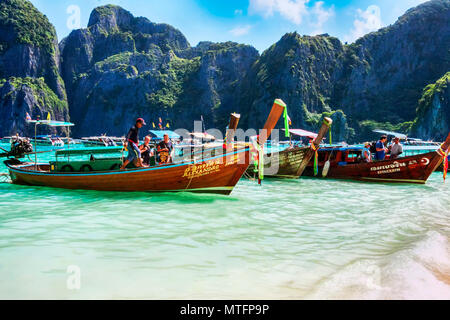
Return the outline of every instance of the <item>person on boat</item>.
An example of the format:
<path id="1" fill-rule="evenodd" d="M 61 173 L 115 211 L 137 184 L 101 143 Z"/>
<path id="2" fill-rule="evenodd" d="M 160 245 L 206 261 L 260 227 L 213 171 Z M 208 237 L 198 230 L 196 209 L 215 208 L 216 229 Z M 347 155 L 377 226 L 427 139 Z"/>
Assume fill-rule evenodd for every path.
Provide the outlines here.
<path id="1" fill-rule="evenodd" d="M 387 136 L 385 135 L 384 134 L 376 144 L 376 159 L 379 161 L 381 161 L 385 159 L 387 151 L 388 151 L 386 147 L 385 148 L 385 144 L 387 141 Z"/>
<path id="2" fill-rule="evenodd" d="M 370 142 L 366 142 L 364 145 L 363 152 L 362 150 L 363 160 L 365 162 L 371 162 L 372 160 L 372 156 L 370 148 L 371 148 L 371 144 Z"/>
<path id="3" fill-rule="evenodd" d="M 396 158 L 403 153 L 403 148 L 401 144 L 400 143 L 400 139 L 397 137 L 396 136 L 393 140 L 393 142 L 390 147 L 390 159 L 396 159 Z"/>
<path id="4" fill-rule="evenodd" d="M 130 162 L 134 163 L 136 167 L 145 167 L 142 162 L 141 156 L 141 152 L 139 148 L 139 129 L 146 125 L 144 119 L 138 118 L 135 124 L 129 131 L 126 137 L 126 142 L 125 140 L 124 146 L 128 148 L 128 155 L 121 168 L 121 170 L 124 170 Z"/>
<path id="5" fill-rule="evenodd" d="M 164 139 L 158 144 L 157 149 L 159 156 L 159 162 L 162 164 L 167 163 L 171 163 L 172 161 L 172 157 L 173 145 L 169 138 L 168 134 L 164 134 Z"/>
<path id="6" fill-rule="evenodd" d="M 150 136 L 146 136 L 144 139 L 144 143 L 140 146 L 139 145 L 140 152 L 141 150 L 142 160 L 144 165 L 149 166 L 150 164 L 150 160 L 154 155 L 154 151 L 151 146 L 150 144 L 151 138 Z"/>

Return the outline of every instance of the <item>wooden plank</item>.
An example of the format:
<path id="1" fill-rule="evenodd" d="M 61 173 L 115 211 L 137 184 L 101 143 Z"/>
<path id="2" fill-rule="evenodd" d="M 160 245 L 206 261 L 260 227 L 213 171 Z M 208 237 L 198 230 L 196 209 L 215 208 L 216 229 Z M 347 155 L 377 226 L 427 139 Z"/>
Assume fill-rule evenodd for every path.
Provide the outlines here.
<path id="1" fill-rule="evenodd" d="M 331 118 L 325 117 L 322 123 L 321 127 L 317 136 L 312 143 L 313 147 L 314 145 L 314 150 L 312 146 L 307 150 L 305 155 L 297 171 L 296 175 L 299 177 L 302 175 L 305 169 L 315 153 L 315 149 L 319 148 L 320 144 L 330 128 L 333 122 Z"/>
<path id="2" fill-rule="evenodd" d="M 286 108 L 286 104 L 280 99 L 276 99 L 272 107 L 271 111 L 263 128 L 260 132 L 260 134 L 258 137 L 258 144 L 263 146 L 270 136 L 272 131 L 275 127 L 278 121 L 283 113 L 285 108 Z"/>
<path id="3" fill-rule="evenodd" d="M 232 143 L 237 129 L 240 118 L 240 114 L 232 113 L 230 116 L 230 121 L 228 127 L 228 129 L 225 136 L 227 144 Z"/>

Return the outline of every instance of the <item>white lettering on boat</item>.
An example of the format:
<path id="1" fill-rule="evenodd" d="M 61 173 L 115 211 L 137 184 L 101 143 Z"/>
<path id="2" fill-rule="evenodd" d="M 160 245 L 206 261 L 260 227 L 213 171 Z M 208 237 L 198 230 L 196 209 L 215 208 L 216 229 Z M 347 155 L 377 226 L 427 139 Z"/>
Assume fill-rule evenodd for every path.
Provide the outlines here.
<path id="1" fill-rule="evenodd" d="M 393 172 L 400 171 L 401 171 L 401 168 L 407 166 L 406 163 L 392 162 L 394 163 L 382 166 L 375 167 L 371 167 L 370 171 L 377 171 L 377 173 L 380 173 L 381 170 L 385 171 L 396 170 Z"/>

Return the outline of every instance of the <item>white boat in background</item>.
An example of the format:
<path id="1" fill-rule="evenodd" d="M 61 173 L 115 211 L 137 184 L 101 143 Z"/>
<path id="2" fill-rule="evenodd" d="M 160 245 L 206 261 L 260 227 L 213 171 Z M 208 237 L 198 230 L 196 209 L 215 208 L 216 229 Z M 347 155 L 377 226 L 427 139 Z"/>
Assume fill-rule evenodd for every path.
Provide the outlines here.
<path id="1" fill-rule="evenodd" d="M 82 142 L 84 146 L 89 147 L 110 146 L 119 146 L 123 145 L 124 139 L 125 138 L 119 137 L 111 137 L 104 135 L 100 136 L 85 137 L 81 138 L 81 142 Z"/>
<path id="2" fill-rule="evenodd" d="M 36 136 L 35 138 L 31 139 L 30 140 L 31 143 L 38 146 L 43 146 L 60 147 L 64 147 L 65 145 L 64 141 L 59 137 L 57 136 L 46 135 L 42 135 L 40 136 Z"/>
<path id="3" fill-rule="evenodd" d="M 8 144 L 12 143 L 11 142 L 12 137 L 8 136 L 9 137 L 4 137 L 0 139 L 0 143 Z"/>

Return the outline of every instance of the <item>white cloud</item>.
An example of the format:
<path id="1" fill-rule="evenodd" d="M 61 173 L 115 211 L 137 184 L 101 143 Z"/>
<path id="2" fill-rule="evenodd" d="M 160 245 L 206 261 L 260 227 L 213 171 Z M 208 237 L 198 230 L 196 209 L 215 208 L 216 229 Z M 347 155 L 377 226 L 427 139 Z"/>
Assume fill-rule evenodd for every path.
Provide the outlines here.
<path id="1" fill-rule="evenodd" d="M 308 9 L 306 3 L 310 0 L 250 0 L 249 11 L 252 14 L 260 14 L 265 17 L 269 17 L 278 12 L 281 16 L 295 24 L 299 25 L 302 21 L 304 16 L 308 14 Z"/>
<path id="2" fill-rule="evenodd" d="M 237 37 L 245 35 L 249 33 L 252 27 L 251 25 L 243 25 L 245 26 L 240 26 L 236 27 L 228 32 L 232 33 L 231 34 Z"/>
<path id="3" fill-rule="evenodd" d="M 311 11 L 312 16 L 313 14 L 313 18 L 316 21 L 312 23 L 312 25 L 315 29 L 312 33 L 313 35 L 320 34 L 324 33 L 323 28 L 324 24 L 332 17 L 333 17 L 335 13 L 334 10 L 334 6 L 326 10 L 323 6 L 324 2 L 322 1 L 317 1 Z"/>
<path id="4" fill-rule="evenodd" d="M 324 33 L 322 29 L 324 25 L 334 14 L 334 5 L 329 8 L 324 8 L 324 1 L 316 1 L 313 6 L 308 6 L 309 0 L 250 0 L 249 9 L 248 8 L 250 14 L 257 14 L 267 18 L 273 16 L 274 14 L 278 14 L 283 18 L 299 26 L 306 18 L 310 26 L 314 28 L 314 34 Z"/>
<path id="5" fill-rule="evenodd" d="M 236 9 L 234 12 L 234 14 L 238 16 L 242 16 L 243 14 L 243 10 L 239 9 Z"/>
<path id="6" fill-rule="evenodd" d="M 360 9 L 357 10 L 357 17 L 354 22 L 354 26 L 349 36 L 345 37 L 345 41 L 352 42 L 370 32 L 378 30 L 382 27 L 381 15 L 381 11 L 379 7 L 375 5 L 370 5 L 364 12 Z"/>

